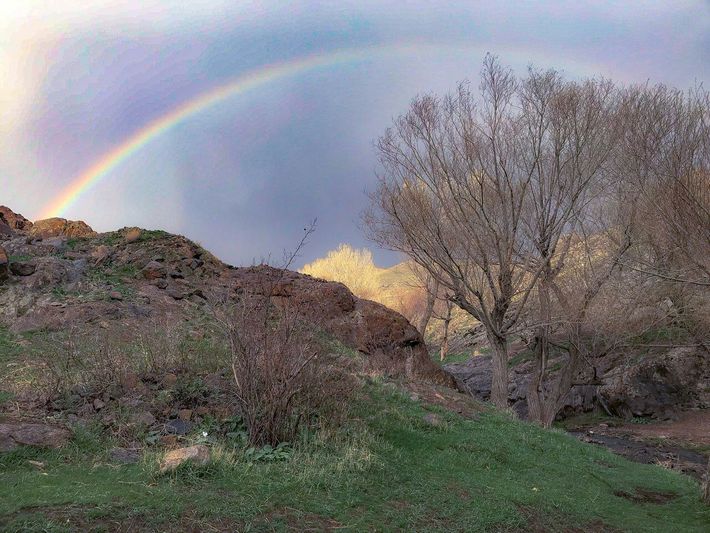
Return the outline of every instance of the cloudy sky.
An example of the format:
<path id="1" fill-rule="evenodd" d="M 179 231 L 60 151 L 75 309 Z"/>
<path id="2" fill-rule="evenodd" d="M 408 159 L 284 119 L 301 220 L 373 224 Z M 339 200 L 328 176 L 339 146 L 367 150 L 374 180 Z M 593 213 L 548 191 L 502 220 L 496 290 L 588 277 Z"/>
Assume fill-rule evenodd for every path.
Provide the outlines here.
<path id="1" fill-rule="evenodd" d="M 319 256 L 343 242 L 369 247 L 357 224 L 376 170 L 373 142 L 418 92 L 446 92 L 462 79 L 476 80 L 484 54 L 491 51 L 519 72 L 530 64 L 561 69 L 571 78 L 602 75 L 624 82 L 656 81 L 683 87 L 710 81 L 710 3 L 706 1 L 537 2 L 358 1 L 120 0 L 3 0 L 0 4 L 0 202 L 34 219 L 43 215 L 83 177 L 91 176 L 91 184 L 63 204 L 62 217 L 84 219 L 100 231 L 130 225 L 166 229 L 187 235 L 231 263 L 244 264 L 280 253 L 295 244 L 306 222 L 318 217 L 318 228 L 299 264 Z M 168 122 L 166 118 L 226 86 L 239 88 Z M 378 250 L 375 256 L 383 265 L 397 260 L 394 255 Z M 119 151 L 152 126 L 156 126 L 126 150 Z"/>

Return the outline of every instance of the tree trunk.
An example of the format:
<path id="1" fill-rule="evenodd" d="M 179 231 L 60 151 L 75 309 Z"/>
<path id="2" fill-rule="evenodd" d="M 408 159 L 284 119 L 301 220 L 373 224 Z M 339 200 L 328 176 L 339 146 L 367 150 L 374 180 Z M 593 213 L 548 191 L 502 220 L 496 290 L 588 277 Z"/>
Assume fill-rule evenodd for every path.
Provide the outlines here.
<path id="1" fill-rule="evenodd" d="M 433 286 L 429 286 L 432 281 L 430 277 L 426 283 L 426 287 L 425 287 L 427 294 L 426 306 L 418 325 L 418 329 L 422 337 L 425 338 L 428 324 L 432 316 L 438 290 L 438 281 L 433 281 Z"/>
<path id="2" fill-rule="evenodd" d="M 489 333 L 488 338 L 493 350 L 492 359 L 492 372 L 491 401 L 498 409 L 506 409 L 508 406 L 508 352 L 506 339 L 497 336 Z"/>
<path id="3" fill-rule="evenodd" d="M 444 323 L 443 336 L 441 345 L 440 350 L 440 360 L 444 361 L 448 353 L 449 345 L 449 330 L 451 319 L 453 303 L 447 299 L 446 306 L 447 304 L 447 313 L 444 319 Z"/>

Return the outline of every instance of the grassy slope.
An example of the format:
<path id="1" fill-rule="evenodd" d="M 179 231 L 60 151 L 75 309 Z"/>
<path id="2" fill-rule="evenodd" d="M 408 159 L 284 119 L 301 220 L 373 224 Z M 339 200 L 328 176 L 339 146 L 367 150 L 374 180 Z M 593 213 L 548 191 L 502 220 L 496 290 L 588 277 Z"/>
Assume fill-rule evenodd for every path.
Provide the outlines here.
<path id="1" fill-rule="evenodd" d="M 423 422 L 424 407 L 386 386 L 368 385 L 367 399 L 356 406 L 353 418 L 339 433 L 295 452 L 289 461 L 273 463 L 249 463 L 238 457 L 216 462 L 202 469 L 185 469 L 166 477 L 156 477 L 151 456 L 142 465 L 110 466 L 105 458 L 107 444 L 91 434 L 78 434 L 73 447 L 60 452 L 19 451 L 0 456 L 0 529 L 11 531 L 64 531 L 66 524 L 80 530 L 124 528 L 168 531 L 197 525 L 199 529 L 266 531 L 309 526 L 317 531 L 336 524 L 347 530 L 471 531 L 530 530 L 530 517 L 547 530 L 560 530 L 572 524 L 582 528 L 597 521 L 629 531 L 707 531 L 710 524 L 710 509 L 700 505 L 698 486 L 689 478 L 655 467 L 630 463 L 601 449 L 583 444 L 560 432 L 547 432 L 496 414 L 485 414 L 473 421 L 442 411 L 443 427 L 432 427 Z M 615 490 L 634 492 L 635 487 L 678 494 L 678 498 L 666 504 L 639 504 L 614 495 Z M 31 459 L 45 462 L 44 472 L 26 462 Z"/>

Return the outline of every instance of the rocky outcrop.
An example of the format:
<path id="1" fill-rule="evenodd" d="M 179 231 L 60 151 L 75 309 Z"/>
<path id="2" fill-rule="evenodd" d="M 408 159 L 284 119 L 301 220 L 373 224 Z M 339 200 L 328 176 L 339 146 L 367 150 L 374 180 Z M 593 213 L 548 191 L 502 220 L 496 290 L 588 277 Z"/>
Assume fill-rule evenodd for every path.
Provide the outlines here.
<path id="1" fill-rule="evenodd" d="M 8 228 L 11 232 L 6 234 L 9 235 L 15 233 L 22 233 L 27 232 L 32 228 L 33 223 L 21 215 L 14 212 L 6 206 L 0 206 L 0 235 L 3 235 L 3 227 Z"/>
<path id="2" fill-rule="evenodd" d="M 123 329 L 139 325 L 147 320 L 190 322 L 193 318 L 210 314 L 210 298 L 221 295 L 233 300 L 246 291 L 257 294 L 271 294 L 277 304 L 294 306 L 303 318 L 364 355 L 365 362 L 375 370 L 386 374 L 453 384 L 453 380 L 431 361 L 421 336 L 403 316 L 377 303 L 357 298 L 343 284 L 319 280 L 306 275 L 265 266 L 237 268 L 225 264 L 188 239 L 163 232 L 128 228 L 105 234 L 95 234 L 87 224 L 57 218 L 36 222 L 27 235 L 0 238 L 9 256 L 19 258 L 8 265 L 8 279 L 0 296 L 0 323 L 4 322 L 14 332 L 64 330 L 68 328 L 108 327 L 115 322 Z"/>
<path id="3" fill-rule="evenodd" d="M 51 218 L 37 221 L 36 221 L 29 231 L 29 236 L 34 239 L 39 239 L 41 240 L 56 237 L 78 238 L 87 237 L 92 237 L 96 235 L 92 228 L 82 221 L 72 221 L 61 218 Z"/>
<path id="4" fill-rule="evenodd" d="M 378 303 L 357 298 L 341 283 L 322 280 L 306 275 L 265 266 L 234 269 L 231 273 L 234 290 L 261 294 L 272 294 L 276 302 L 298 309 L 300 314 L 334 336 L 343 343 L 368 356 L 378 368 L 394 376 L 405 376 L 416 379 L 424 379 L 450 385 L 455 384 L 430 358 L 419 332 L 401 315 Z"/>

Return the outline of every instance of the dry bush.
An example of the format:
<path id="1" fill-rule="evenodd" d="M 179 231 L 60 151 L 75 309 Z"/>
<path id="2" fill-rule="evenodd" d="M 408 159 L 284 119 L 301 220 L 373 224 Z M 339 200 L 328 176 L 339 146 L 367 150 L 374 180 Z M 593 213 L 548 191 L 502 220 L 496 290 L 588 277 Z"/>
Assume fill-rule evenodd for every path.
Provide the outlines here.
<path id="1" fill-rule="evenodd" d="M 292 442 L 302 428 L 322 425 L 324 419 L 334 419 L 342 412 L 353 385 L 353 379 L 346 373 L 338 356 L 327 352 L 316 337 L 314 326 L 300 319 L 297 310 L 291 308 L 284 302 L 277 306 L 267 289 L 266 295 L 242 294 L 236 305 L 220 308 L 216 314 L 225 331 L 230 351 L 236 402 L 247 429 L 249 441 L 253 446 L 274 445 L 283 442 Z"/>

